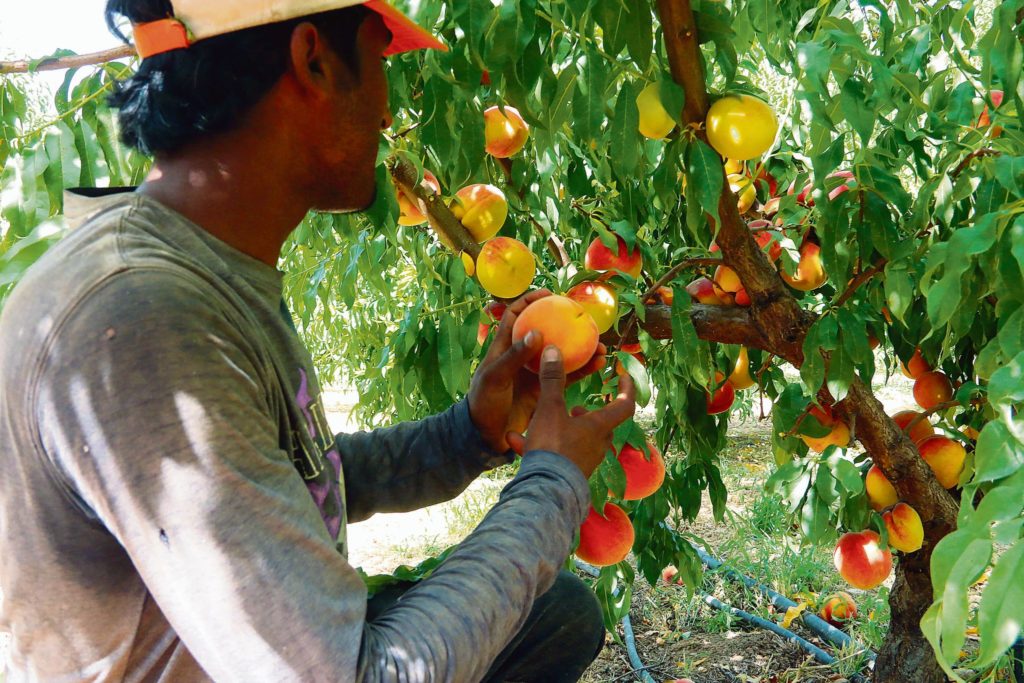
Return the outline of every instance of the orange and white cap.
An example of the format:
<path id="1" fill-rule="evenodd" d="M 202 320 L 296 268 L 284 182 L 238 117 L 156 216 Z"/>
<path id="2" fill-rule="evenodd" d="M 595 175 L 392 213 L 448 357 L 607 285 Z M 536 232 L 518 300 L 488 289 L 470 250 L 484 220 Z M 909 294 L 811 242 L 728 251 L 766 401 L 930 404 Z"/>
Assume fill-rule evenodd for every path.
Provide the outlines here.
<path id="1" fill-rule="evenodd" d="M 443 43 L 385 0 L 172 0 L 174 16 L 166 19 L 134 25 L 134 40 L 139 57 L 144 58 L 187 47 L 204 39 L 245 29 L 357 5 L 361 5 L 380 15 L 393 37 L 385 56 L 426 48 L 448 50 Z"/>

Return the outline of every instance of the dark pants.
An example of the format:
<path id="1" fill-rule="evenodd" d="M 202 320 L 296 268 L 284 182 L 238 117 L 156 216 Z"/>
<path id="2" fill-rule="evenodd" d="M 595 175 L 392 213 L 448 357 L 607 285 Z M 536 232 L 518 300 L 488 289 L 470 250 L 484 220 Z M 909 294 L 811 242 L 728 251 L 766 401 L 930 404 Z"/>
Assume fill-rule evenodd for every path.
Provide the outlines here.
<path id="1" fill-rule="evenodd" d="M 575 574 L 562 570 L 550 590 L 537 598 L 522 629 L 498 656 L 483 680 L 487 683 L 511 681 L 518 683 L 571 683 L 577 681 L 598 655 L 604 644 L 604 629 L 600 605 L 591 590 Z M 405 592 L 415 584 L 407 582 L 387 587 L 368 600 L 367 621 L 372 621 L 397 602 Z"/>

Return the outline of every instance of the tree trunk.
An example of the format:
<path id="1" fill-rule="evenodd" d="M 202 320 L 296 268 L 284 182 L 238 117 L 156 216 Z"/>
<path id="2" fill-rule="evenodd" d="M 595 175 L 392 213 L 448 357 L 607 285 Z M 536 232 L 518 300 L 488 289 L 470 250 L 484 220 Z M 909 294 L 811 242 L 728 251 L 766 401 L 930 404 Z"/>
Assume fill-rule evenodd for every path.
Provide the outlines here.
<path id="1" fill-rule="evenodd" d="M 876 683 L 945 683 L 948 679 L 936 660 L 935 654 L 920 629 L 920 620 L 932 602 L 932 588 L 929 570 L 931 545 L 916 553 L 902 556 L 896 570 L 896 579 L 889 601 L 891 612 L 890 628 L 876 661 L 873 679 Z"/>

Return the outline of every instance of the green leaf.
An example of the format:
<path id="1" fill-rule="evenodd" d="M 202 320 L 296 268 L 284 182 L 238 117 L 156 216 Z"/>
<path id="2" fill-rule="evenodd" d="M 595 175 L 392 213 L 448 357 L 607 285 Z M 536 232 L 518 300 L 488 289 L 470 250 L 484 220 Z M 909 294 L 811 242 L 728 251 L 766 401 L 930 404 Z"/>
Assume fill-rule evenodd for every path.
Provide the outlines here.
<path id="1" fill-rule="evenodd" d="M 983 593 L 978 610 L 978 625 L 981 644 L 976 660 L 971 666 L 982 669 L 994 663 L 1019 637 L 1024 623 L 1024 541 L 1019 540 L 998 559 Z"/>
<path id="2" fill-rule="evenodd" d="M 639 129 L 639 116 L 635 102 L 637 94 L 636 84 L 631 83 L 623 84 L 615 108 L 615 118 L 611 127 L 611 162 L 619 174 L 624 177 L 630 177 L 636 173 L 642 144 Z"/>
<path id="3" fill-rule="evenodd" d="M 718 154 L 709 146 L 700 139 L 694 139 L 687 148 L 686 159 L 687 195 L 689 203 L 694 195 L 700 207 L 718 221 L 718 206 L 724 180 L 722 161 Z"/>
<path id="4" fill-rule="evenodd" d="M 995 177 L 1004 188 L 1009 192 L 1019 197 L 1024 197 L 1024 156 L 1009 156 L 1003 155 L 994 160 L 994 167 Z"/>
<path id="5" fill-rule="evenodd" d="M 941 637 L 941 654 L 949 661 L 955 661 L 964 641 L 968 615 L 967 589 L 982 575 L 990 560 L 992 553 L 992 542 L 987 538 L 978 537 L 971 529 L 960 529 L 944 537 L 935 548 L 931 562 L 932 581 L 936 599 L 941 601 L 938 624 L 938 631 Z"/>
<path id="6" fill-rule="evenodd" d="M 630 354 L 621 351 L 616 353 L 616 356 L 623 365 L 633 380 L 636 390 L 636 401 L 641 407 L 645 407 L 649 404 L 651 396 L 651 385 L 649 376 L 645 367 L 641 362 Z"/>
<path id="7" fill-rule="evenodd" d="M 592 10 L 592 14 L 603 32 L 603 43 L 606 53 L 613 57 L 618 56 L 625 47 L 631 25 L 629 12 L 648 11 L 645 4 L 632 3 L 628 4 L 622 0 L 596 0 Z"/>
<path id="8" fill-rule="evenodd" d="M 452 315 L 441 316 L 438 340 L 438 359 L 441 376 L 445 387 L 453 400 L 457 400 L 460 395 L 468 388 L 468 377 L 467 368 L 460 340 L 460 323 Z"/>
<path id="9" fill-rule="evenodd" d="M 1024 400 L 1024 351 L 1017 355 L 1005 366 L 993 374 L 990 381 L 988 397 L 990 402 L 996 406 L 1005 406 L 1006 408 L 1019 407 Z"/>
<path id="10" fill-rule="evenodd" d="M 962 278 L 972 266 L 972 257 L 983 253 L 994 245 L 997 234 L 997 215 L 989 214 L 981 218 L 974 226 L 956 230 L 948 243 L 948 248 L 943 252 L 944 257 L 940 262 L 936 253 L 929 260 L 929 269 L 940 263 L 944 269 L 944 273 L 940 280 L 927 291 L 927 305 L 928 315 L 935 327 L 946 324 L 962 303 L 963 291 Z"/>

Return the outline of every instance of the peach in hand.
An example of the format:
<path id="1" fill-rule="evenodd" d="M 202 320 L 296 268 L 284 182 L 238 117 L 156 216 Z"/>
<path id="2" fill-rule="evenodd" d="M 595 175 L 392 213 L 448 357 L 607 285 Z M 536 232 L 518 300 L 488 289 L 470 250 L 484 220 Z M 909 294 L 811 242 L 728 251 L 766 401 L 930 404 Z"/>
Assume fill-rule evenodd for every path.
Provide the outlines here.
<path id="1" fill-rule="evenodd" d="M 627 514 L 619 507 L 612 503 L 605 503 L 603 517 L 591 506 L 589 513 L 580 528 L 580 541 L 575 553 L 580 560 L 599 567 L 615 564 L 625 559 L 633 546 L 635 535 L 633 526 Z"/>
<path id="2" fill-rule="evenodd" d="M 526 366 L 535 372 L 539 372 L 542 349 L 549 345 L 557 345 L 562 355 L 565 373 L 570 373 L 582 368 L 590 361 L 598 347 L 599 335 L 597 324 L 578 302 L 563 296 L 547 296 L 531 303 L 518 316 L 513 327 L 513 340 L 517 342 L 526 337 L 529 332 L 535 331 L 541 334 L 543 341 L 536 354 Z"/>
<path id="3" fill-rule="evenodd" d="M 887 579 L 892 570 L 892 558 L 890 550 L 881 548 L 879 535 L 870 529 L 865 531 L 844 534 L 839 540 L 834 552 L 834 565 L 839 573 L 850 585 L 863 590 L 870 590 L 878 586 Z"/>

